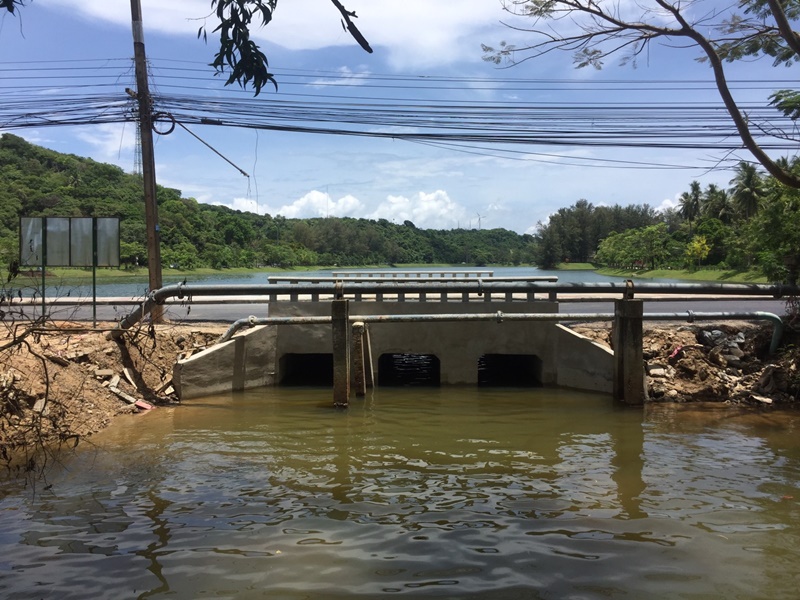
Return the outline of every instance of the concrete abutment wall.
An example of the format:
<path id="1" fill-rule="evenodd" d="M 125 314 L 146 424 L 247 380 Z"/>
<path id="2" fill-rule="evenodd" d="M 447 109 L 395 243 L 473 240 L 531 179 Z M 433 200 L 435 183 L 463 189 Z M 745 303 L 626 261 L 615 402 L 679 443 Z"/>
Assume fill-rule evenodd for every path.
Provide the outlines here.
<path id="1" fill-rule="evenodd" d="M 539 378 L 544 386 L 557 386 L 611 394 L 613 390 L 614 365 L 613 352 L 556 323 L 536 321 L 452 321 L 438 322 L 369 323 L 369 331 L 372 357 L 376 369 L 375 380 L 379 382 L 378 357 L 388 354 L 409 354 L 434 355 L 439 361 L 441 385 L 477 385 L 479 378 L 478 364 L 483 355 L 516 355 L 536 357 Z M 177 393 L 182 399 L 281 384 L 289 356 L 332 353 L 332 328 L 330 324 L 261 326 L 241 332 L 232 339 L 179 362 L 175 367 L 173 377 Z M 512 313 L 527 312 L 556 313 L 559 305 L 551 302 L 491 302 L 481 303 L 365 302 L 349 301 L 349 315 L 422 314 Z M 331 305 L 327 303 L 282 302 L 270 304 L 270 317 L 307 316 L 331 316 Z"/>

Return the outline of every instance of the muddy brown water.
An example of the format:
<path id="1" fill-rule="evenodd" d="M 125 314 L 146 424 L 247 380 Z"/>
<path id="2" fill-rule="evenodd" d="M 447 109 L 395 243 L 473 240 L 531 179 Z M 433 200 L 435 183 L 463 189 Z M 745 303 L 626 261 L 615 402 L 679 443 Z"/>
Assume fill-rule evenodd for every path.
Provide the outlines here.
<path id="1" fill-rule="evenodd" d="M 366 598 L 391 596 L 461 598 L 796 598 L 800 575 L 800 413 L 675 406 L 623 409 L 604 396 L 540 389 L 381 389 L 343 412 L 330 408 L 330 390 L 289 388 L 208 398 L 119 420 L 48 473 L 49 489 L 32 490 L 12 481 L 0 482 L 0 598 Z"/>

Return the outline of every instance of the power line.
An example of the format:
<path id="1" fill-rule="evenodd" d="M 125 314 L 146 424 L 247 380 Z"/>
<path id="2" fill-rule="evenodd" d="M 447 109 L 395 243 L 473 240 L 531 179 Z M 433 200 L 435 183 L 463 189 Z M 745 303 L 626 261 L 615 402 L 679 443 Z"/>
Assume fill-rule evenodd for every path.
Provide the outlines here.
<path id="1" fill-rule="evenodd" d="M 397 139 L 470 153 L 527 160 L 556 160 L 567 165 L 564 157 L 517 149 L 521 146 L 550 147 L 700 149 L 735 152 L 743 146 L 727 112 L 718 100 L 676 103 L 666 98 L 658 102 L 634 101 L 635 94 L 628 93 L 625 100 L 597 101 L 598 92 L 670 92 L 715 90 L 713 83 L 703 80 L 582 80 L 393 75 L 294 70 L 275 71 L 288 87 L 303 88 L 305 93 L 282 93 L 254 98 L 250 93 L 232 88 L 219 89 L 219 79 L 213 79 L 206 64 L 158 59 L 150 64 L 154 83 L 154 109 L 184 123 L 300 133 Z M 0 63 L 0 73 L 6 75 L 0 83 L 0 128 L 9 130 L 33 127 L 132 122 L 137 116 L 122 82 L 131 78 L 131 58 L 76 61 L 33 61 L 26 63 Z M 739 104 L 755 125 L 754 135 L 765 150 L 797 150 L 797 141 L 767 134 L 790 124 L 771 107 L 752 102 Z M 732 80 L 733 88 L 752 91 L 794 87 L 795 82 L 781 79 Z M 458 97 L 480 85 L 482 90 L 501 94 L 514 92 L 515 98 L 502 100 Z M 539 93 L 567 89 L 575 93 L 571 102 L 541 101 Z M 687 166 L 620 163 L 630 168 L 692 168 Z M 598 159 L 585 159 L 595 166 L 616 166 Z M 570 164 L 591 164 L 580 158 L 569 157 Z M 583 91 L 592 94 L 591 99 L 581 101 Z M 342 88 L 345 93 L 330 94 L 333 88 Z M 200 82 L 202 86 L 184 85 L 180 82 Z M 396 90 L 414 93 L 396 97 Z"/>

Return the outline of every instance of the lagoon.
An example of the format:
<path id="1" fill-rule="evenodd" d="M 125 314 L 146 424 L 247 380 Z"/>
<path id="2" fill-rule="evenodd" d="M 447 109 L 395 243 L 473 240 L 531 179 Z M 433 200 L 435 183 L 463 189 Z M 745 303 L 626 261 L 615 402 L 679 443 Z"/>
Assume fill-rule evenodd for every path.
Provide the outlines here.
<path id="1" fill-rule="evenodd" d="M 344 411 L 330 409 L 329 389 L 276 388 L 207 398 L 122 419 L 52 467 L 47 484 L 34 491 L 13 480 L 0 484 L 0 596 L 11 598 L 380 598 L 392 596 L 419 598 L 795 598 L 800 574 L 800 413 L 651 405 L 643 409 L 622 409 L 605 396 L 557 390 L 504 388 L 381 388 Z"/>

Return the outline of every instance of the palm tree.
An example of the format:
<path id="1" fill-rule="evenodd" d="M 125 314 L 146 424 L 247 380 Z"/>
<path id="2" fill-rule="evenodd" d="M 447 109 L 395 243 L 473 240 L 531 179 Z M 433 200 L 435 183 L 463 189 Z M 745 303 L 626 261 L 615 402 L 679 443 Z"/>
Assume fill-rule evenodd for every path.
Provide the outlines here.
<path id="1" fill-rule="evenodd" d="M 731 193 L 734 205 L 742 218 L 749 219 L 758 212 L 761 200 L 764 195 L 764 181 L 756 166 L 754 164 L 741 161 L 737 167 L 736 174 L 734 178 L 730 181 L 731 186 Z"/>
<path id="2" fill-rule="evenodd" d="M 689 225 L 689 233 L 692 234 L 692 224 L 695 218 L 699 216 L 701 212 L 702 202 L 702 192 L 699 182 L 693 181 L 690 185 L 690 191 L 682 193 L 680 197 L 680 207 L 679 211 L 682 217 L 688 221 Z"/>
<path id="3" fill-rule="evenodd" d="M 726 224 L 730 224 L 735 215 L 735 211 L 731 201 L 730 196 L 726 190 L 720 188 L 714 184 L 709 184 L 704 193 L 702 208 L 703 215 L 710 218 L 715 218 Z"/>

